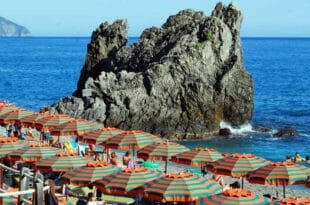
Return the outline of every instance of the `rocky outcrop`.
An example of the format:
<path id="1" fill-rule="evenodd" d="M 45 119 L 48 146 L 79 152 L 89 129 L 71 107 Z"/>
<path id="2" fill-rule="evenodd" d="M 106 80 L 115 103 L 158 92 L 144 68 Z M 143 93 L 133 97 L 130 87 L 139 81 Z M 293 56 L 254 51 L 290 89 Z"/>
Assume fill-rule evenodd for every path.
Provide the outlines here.
<path id="1" fill-rule="evenodd" d="M 22 26 L 16 24 L 11 21 L 8 20 L 0 16 L 0 37 L 16 37 L 27 36 L 31 35 L 30 31 L 26 28 Z"/>
<path id="2" fill-rule="evenodd" d="M 82 69 L 77 89 L 71 97 L 66 97 L 55 103 L 49 108 L 51 113 L 66 113 L 74 117 L 80 117 L 100 121 L 109 126 L 113 126 L 123 129 L 140 129 L 165 136 L 189 134 L 193 135 L 218 130 L 220 121 L 224 120 L 234 125 L 239 125 L 247 122 L 251 119 L 253 107 L 253 82 L 251 77 L 244 67 L 240 35 L 242 16 L 241 12 L 233 5 L 225 6 L 219 2 L 210 16 L 206 16 L 201 12 L 190 10 L 181 11 L 167 20 L 160 28 L 154 27 L 146 29 L 136 43 L 126 47 L 128 26 L 126 20 L 117 20 L 113 24 L 103 23 L 92 35 L 91 41 L 88 45 L 88 50 L 85 63 Z M 90 96 L 83 96 L 84 88 L 91 92 Z"/>
<path id="3" fill-rule="evenodd" d="M 222 136 L 227 137 L 231 135 L 232 134 L 230 129 L 228 128 L 221 128 L 218 133 L 219 136 Z"/>
<path id="4" fill-rule="evenodd" d="M 293 128 L 289 127 L 286 127 L 281 129 L 276 133 L 274 135 L 275 137 L 279 137 L 294 136 L 299 136 L 299 132 Z"/>

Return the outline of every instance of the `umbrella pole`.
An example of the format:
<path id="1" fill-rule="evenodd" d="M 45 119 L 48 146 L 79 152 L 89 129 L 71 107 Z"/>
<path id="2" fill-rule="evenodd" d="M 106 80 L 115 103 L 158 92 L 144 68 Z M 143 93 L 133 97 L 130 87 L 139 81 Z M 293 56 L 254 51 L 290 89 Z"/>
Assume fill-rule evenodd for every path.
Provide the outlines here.
<path id="1" fill-rule="evenodd" d="M 0 167 L 0 187 L 2 190 L 3 186 L 3 169 L 4 168 Z M 3 162 L 2 157 L 0 160 L 1 165 Z M 1 196 L 0 198 L 2 198 Z"/>
<path id="2" fill-rule="evenodd" d="M 132 155 L 133 153 L 133 161 L 135 161 L 135 149 L 133 147 L 132 151 L 133 151 Z"/>
<path id="3" fill-rule="evenodd" d="M 244 178 L 242 176 L 242 190 L 244 187 Z"/>
<path id="4" fill-rule="evenodd" d="M 168 165 L 168 157 L 165 161 L 165 172 L 167 175 Z"/>
<path id="5" fill-rule="evenodd" d="M 285 185 L 283 183 L 283 198 L 287 197 L 284 195 L 286 195 L 285 192 Z"/>

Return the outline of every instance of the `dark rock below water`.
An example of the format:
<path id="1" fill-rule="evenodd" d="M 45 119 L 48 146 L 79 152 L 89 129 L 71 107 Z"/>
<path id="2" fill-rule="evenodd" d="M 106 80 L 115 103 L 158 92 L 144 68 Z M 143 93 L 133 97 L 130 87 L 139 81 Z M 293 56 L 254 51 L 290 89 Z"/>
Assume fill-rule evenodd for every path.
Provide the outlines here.
<path id="1" fill-rule="evenodd" d="M 274 136 L 278 137 L 293 136 L 299 136 L 299 132 L 293 128 L 289 127 L 285 127 L 287 128 L 280 129 L 276 134 L 275 132 Z"/>
<path id="2" fill-rule="evenodd" d="M 218 136 L 225 136 L 226 137 L 232 134 L 230 129 L 226 128 L 221 128 L 223 129 L 220 129 L 218 134 L 220 135 Z"/>
<path id="3" fill-rule="evenodd" d="M 257 126 L 253 128 L 254 131 L 263 132 L 272 132 L 273 129 L 269 127 L 261 126 Z"/>
<path id="4" fill-rule="evenodd" d="M 66 113 L 74 117 L 82 117 L 87 119 L 100 121 L 109 126 L 113 126 L 123 129 L 141 129 L 156 134 L 168 137 L 178 133 L 198 135 L 202 133 L 218 130 L 220 122 L 223 120 L 233 125 L 239 125 L 247 122 L 251 119 L 253 107 L 253 82 L 251 77 L 244 67 L 240 34 L 242 14 L 234 5 L 225 6 L 219 2 L 210 16 L 206 16 L 201 12 L 190 10 L 181 11 L 167 20 L 160 28 L 154 27 L 146 29 L 136 43 L 126 47 L 128 27 L 126 20 L 117 20 L 113 24 L 103 23 L 93 33 L 89 44 L 85 63 L 82 69 L 77 89 L 72 96 L 64 98 L 52 105 L 49 109 L 51 113 Z M 84 88 L 91 92 L 90 96 L 82 95 Z"/>

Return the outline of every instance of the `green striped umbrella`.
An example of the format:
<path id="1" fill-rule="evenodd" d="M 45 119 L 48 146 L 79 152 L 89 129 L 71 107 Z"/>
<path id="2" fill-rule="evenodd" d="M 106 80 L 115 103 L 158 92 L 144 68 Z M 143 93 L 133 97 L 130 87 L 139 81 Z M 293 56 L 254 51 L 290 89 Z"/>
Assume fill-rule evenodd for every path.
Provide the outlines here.
<path id="1" fill-rule="evenodd" d="M 39 120 L 45 117 L 48 117 L 49 115 L 50 114 L 42 113 L 33 113 L 32 115 L 24 117 L 25 118 L 20 119 L 21 124 L 25 126 L 32 127 L 34 127 L 34 124 Z"/>
<path id="2" fill-rule="evenodd" d="M 82 138 L 82 140 L 84 143 L 97 145 L 102 144 L 103 144 L 110 138 L 118 135 L 122 133 L 122 130 L 116 128 L 106 127 L 108 128 L 103 128 L 93 131 L 87 132 Z"/>
<path id="3" fill-rule="evenodd" d="M 145 160 L 158 161 L 165 161 L 165 173 L 167 173 L 167 168 L 168 160 L 173 156 L 178 154 L 182 152 L 189 151 L 189 149 L 184 146 L 174 142 L 157 142 L 159 143 L 149 145 L 145 147 L 138 151 L 137 157 Z"/>
<path id="4" fill-rule="evenodd" d="M 198 199 L 195 204 L 198 205 L 267 205 L 272 204 L 270 200 L 260 195 L 256 195 L 256 194 L 248 190 L 238 189 L 231 189 L 218 194 Z"/>
<path id="5" fill-rule="evenodd" d="M 120 171 L 121 169 L 113 165 L 109 164 L 105 162 L 91 162 L 93 163 L 88 163 L 87 165 L 74 170 L 72 170 L 63 175 L 62 178 L 66 183 L 69 183 L 73 185 L 80 186 L 87 186 L 95 181 L 99 179 L 101 179 L 106 176 Z"/>
<path id="6" fill-rule="evenodd" d="M 309 205 L 310 203 L 310 197 L 289 197 L 284 199 L 283 199 L 280 201 L 276 201 L 272 204 L 275 205 Z"/>
<path id="7" fill-rule="evenodd" d="M 262 158 L 256 156 L 252 154 L 240 154 L 237 153 L 230 155 L 209 164 L 211 168 L 210 171 L 216 174 L 229 176 L 238 178 L 242 176 L 242 189 L 243 187 L 243 178 L 251 172 L 262 167 L 267 165 L 271 163 L 270 162 Z"/>
<path id="8" fill-rule="evenodd" d="M 210 195 L 219 193 L 222 191 L 222 187 L 218 185 L 215 181 L 186 172 L 183 173 L 169 174 L 161 177 L 152 181 L 146 185 L 144 190 L 145 194 L 145 197 L 151 200 L 161 201 L 168 202 L 192 202 L 198 198 L 210 196 Z"/>
<path id="9" fill-rule="evenodd" d="M 0 157 L 5 157 L 7 154 L 12 152 L 18 149 L 26 147 L 30 145 L 26 142 L 22 140 L 18 140 L 17 138 L 13 138 L 9 137 L 10 138 L 1 138 L 0 145 Z M 8 140 L 3 140 L 6 139 Z"/>
<path id="10" fill-rule="evenodd" d="M 11 104 L 7 105 L 0 106 L 0 116 L 1 116 L 11 111 L 19 109 L 20 108 L 18 108 L 13 105 L 9 105 Z"/>
<path id="11" fill-rule="evenodd" d="M 41 130 L 45 128 L 50 130 L 57 129 L 61 126 L 60 125 L 73 119 L 68 116 L 69 115 L 47 115 L 49 116 L 40 119 L 35 123 L 35 127 L 39 130 Z"/>
<path id="12" fill-rule="evenodd" d="M 223 158 L 222 154 L 216 150 L 215 149 L 205 148 L 195 148 L 195 149 L 188 151 L 183 152 L 177 155 L 172 157 L 171 161 L 176 162 L 174 163 L 189 165 L 197 167 L 202 167 L 204 163 L 205 164 L 210 163 L 208 162 L 213 162 L 222 158 Z"/>
<path id="13" fill-rule="evenodd" d="M 60 154 L 58 153 L 56 157 L 54 157 L 46 159 L 41 160 L 36 163 L 36 168 L 42 171 L 43 172 L 66 172 L 76 168 L 78 168 L 86 165 L 89 160 L 89 158 L 77 156 L 68 156 L 66 153 L 58 155 Z"/>
<path id="14" fill-rule="evenodd" d="M 107 176 L 100 180 L 98 180 L 93 183 L 96 188 L 101 191 L 108 194 L 119 195 L 129 195 L 133 196 L 143 192 L 142 188 L 146 183 L 155 179 L 161 176 L 161 172 L 150 170 L 149 169 L 140 167 L 142 168 L 137 168 L 133 169 L 129 168 L 123 169 L 121 172 L 110 175 Z"/>
<path id="15" fill-rule="evenodd" d="M 13 110 L 4 114 L 0 116 L 0 120 L 2 123 L 6 123 L 18 121 L 23 118 L 33 114 L 33 112 L 31 112 L 25 109 L 15 109 L 17 110 Z"/>
<path id="16" fill-rule="evenodd" d="M 25 148 L 17 149 L 17 150 L 10 153 L 7 156 L 8 159 L 13 161 L 17 161 L 21 160 L 21 161 L 33 163 L 38 161 L 42 159 L 45 159 L 56 156 L 56 153 L 61 151 L 59 149 L 38 144 L 39 145 L 30 145 L 29 147 Z"/>
<path id="17" fill-rule="evenodd" d="M 64 123 L 55 129 L 51 129 L 51 132 L 56 135 L 60 135 L 65 136 L 65 135 L 70 136 L 75 135 L 80 136 L 82 135 L 86 132 L 98 129 L 103 127 L 103 125 L 99 126 L 99 124 L 94 122 L 88 121 L 84 119 L 75 119 Z"/>
<path id="18" fill-rule="evenodd" d="M 301 184 L 305 184 L 307 180 L 310 175 L 310 169 L 304 166 L 296 164 L 297 163 L 291 162 L 277 162 L 265 166 L 260 168 L 255 171 L 250 173 L 247 178 L 250 183 L 262 184 L 267 185 L 277 185 L 275 186 L 282 185 L 283 187 L 283 193 L 285 199 L 285 186 L 292 185 Z"/>

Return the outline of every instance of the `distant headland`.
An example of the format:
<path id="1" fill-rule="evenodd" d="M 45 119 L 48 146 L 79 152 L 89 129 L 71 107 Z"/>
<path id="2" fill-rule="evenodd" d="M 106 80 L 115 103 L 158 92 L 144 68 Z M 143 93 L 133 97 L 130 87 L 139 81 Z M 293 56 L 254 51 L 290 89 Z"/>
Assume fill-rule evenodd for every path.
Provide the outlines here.
<path id="1" fill-rule="evenodd" d="M 25 27 L 17 24 L 5 18 L 0 16 L 0 37 L 17 37 L 30 36 L 31 34 L 29 30 Z"/>

